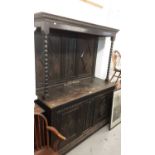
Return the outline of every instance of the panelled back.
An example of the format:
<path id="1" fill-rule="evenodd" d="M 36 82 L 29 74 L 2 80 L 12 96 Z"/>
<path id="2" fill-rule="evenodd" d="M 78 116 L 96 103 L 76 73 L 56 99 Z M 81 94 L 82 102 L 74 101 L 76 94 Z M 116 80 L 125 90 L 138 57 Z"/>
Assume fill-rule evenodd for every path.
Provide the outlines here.
<path id="1" fill-rule="evenodd" d="M 97 44 L 98 40 L 97 36 L 94 35 L 78 33 L 59 30 L 54 30 L 50 29 L 50 33 L 48 35 L 48 76 L 48 85 L 49 87 L 59 83 L 64 83 L 73 80 L 79 79 L 85 77 L 94 77 L 95 63 L 97 51 Z M 45 78 L 44 71 L 44 61 L 43 44 L 42 39 L 43 41 L 43 35 L 41 29 L 37 29 L 35 33 L 36 50 L 35 55 L 36 53 L 36 77 L 37 81 L 36 86 L 38 91 L 44 87 L 44 76 Z"/>

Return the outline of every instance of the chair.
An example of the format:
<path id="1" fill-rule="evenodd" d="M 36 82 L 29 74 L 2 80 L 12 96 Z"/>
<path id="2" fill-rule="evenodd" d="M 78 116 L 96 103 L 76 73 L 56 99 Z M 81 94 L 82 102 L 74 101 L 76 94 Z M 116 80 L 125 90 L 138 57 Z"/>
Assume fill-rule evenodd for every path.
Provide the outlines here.
<path id="1" fill-rule="evenodd" d="M 116 86 L 117 88 L 117 86 L 120 87 L 121 79 L 121 63 L 120 65 L 121 61 L 120 63 L 121 59 L 121 53 L 120 55 L 119 51 L 115 50 L 114 52 L 113 50 L 112 57 L 112 69 L 114 72 L 110 80 L 111 82 L 114 78 L 115 76 L 116 78 L 115 82 Z"/>
<path id="2" fill-rule="evenodd" d="M 34 155 L 59 155 L 59 153 L 57 149 L 57 146 L 59 141 L 56 141 L 53 146 L 52 148 L 49 144 L 49 132 L 51 132 L 58 137 L 59 140 L 66 140 L 66 138 L 62 135 L 59 133 L 57 129 L 51 126 L 48 126 L 48 123 L 46 117 L 44 115 L 37 113 L 35 113 L 34 116 Z"/>

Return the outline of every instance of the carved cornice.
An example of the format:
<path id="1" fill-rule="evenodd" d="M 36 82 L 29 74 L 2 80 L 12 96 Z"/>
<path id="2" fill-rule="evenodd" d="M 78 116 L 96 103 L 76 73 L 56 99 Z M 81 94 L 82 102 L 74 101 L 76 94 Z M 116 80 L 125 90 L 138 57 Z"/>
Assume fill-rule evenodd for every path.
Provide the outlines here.
<path id="1" fill-rule="evenodd" d="M 64 30 L 78 32 L 82 33 L 93 34 L 98 36 L 111 37 L 115 37 L 116 33 L 120 30 L 112 28 L 103 26 L 90 23 L 85 22 L 72 19 L 55 15 L 42 12 L 38 13 L 37 12 L 34 16 L 34 24 L 36 27 L 40 27 L 44 28 L 46 24 L 46 30 L 48 26 L 48 28 Z"/>

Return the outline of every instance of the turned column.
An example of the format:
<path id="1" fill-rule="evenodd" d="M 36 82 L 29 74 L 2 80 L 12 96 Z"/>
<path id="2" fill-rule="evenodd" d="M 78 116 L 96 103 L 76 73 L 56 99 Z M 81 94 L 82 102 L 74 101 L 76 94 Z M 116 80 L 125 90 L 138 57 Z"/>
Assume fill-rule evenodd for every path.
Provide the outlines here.
<path id="1" fill-rule="evenodd" d="M 111 43 L 109 56 L 108 65 L 106 79 L 104 80 L 109 81 L 109 75 L 110 71 L 111 59 L 113 48 L 114 43 L 115 39 L 115 36 L 112 36 L 111 39 Z"/>
<path id="2" fill-rule="evenodd" d="M 49 47 L 48 49 L 48 43 L 49 29 L 48 25 L 44 25 L 46 24 L 42 25 L 41 30 L 42 28 L 42 33 L 44 37 L 43 51 L 44 55 L 44 84 L 43 95 L 43 99 L 44 99 L 46 100 L 49 96 L 49 64 L 48 60 L 49 62 L 48 55 L 49 55 L 48 51 Z"/>

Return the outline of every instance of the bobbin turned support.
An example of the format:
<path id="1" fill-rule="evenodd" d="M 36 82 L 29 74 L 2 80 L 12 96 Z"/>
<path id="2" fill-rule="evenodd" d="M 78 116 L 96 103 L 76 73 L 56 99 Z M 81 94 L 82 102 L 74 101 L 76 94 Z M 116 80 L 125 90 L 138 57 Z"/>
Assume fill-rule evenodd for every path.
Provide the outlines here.
<path id="1" fill-rule="evenodd" d="M 43 47 L 44 59 L 44 86 L 43 95 L 43 99 L 46 99 L 44 100 L 48 99 L 49 95 L 49 65 L 48 61 L 49 61 L 48 57 L 49 53 L 48 42 L 49 33 L 50 29 L 47 23 L 46 24 L 44 23 L 42 24 L 41 25 L 41 29 L 42 33 L 44 36 L 44 43 Z"/>
<path id="2" fill-rule="evenodd" d="M 109 56 L 108 65 L 106 79 L 104 80 L 109 81 L 109 75 L 110 71 L 111 59 L 113 48 L 114 42 L 116 37 L 114 36 L 112 36 L 111 39 L 111 43 Z"/>

